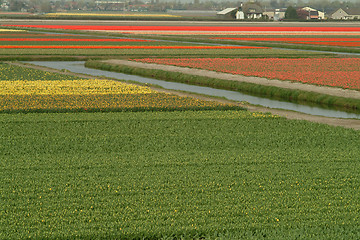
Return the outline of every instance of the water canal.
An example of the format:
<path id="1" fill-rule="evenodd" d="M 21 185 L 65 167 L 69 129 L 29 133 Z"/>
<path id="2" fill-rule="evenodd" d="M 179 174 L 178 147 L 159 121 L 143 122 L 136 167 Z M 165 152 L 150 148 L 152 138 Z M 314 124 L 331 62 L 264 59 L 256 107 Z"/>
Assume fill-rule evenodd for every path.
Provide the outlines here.
<path id="1" fill-rule="evenodd" d="M 67 70 L 76 73 L 91 75 L 97 77 L 111 78 L 116 79 L 157 85 L 165 89 L 177 90 L 225 98 L 230 100 L 239 101 L 245 101 L 255 105 L 259 105 L 265 107 L 281 109 L 294 111 L 313 115 L 340 118 L 349 118 L 360 119 L 360 114 L 346 112 L 335 110 L 303 105 L 299 104 L 259 97 L 249 95 L 234 91 L 224 90 L 185 84 L 165 81 L 120 73 L 88 68 L 84 66 L 85 61 L 55 61 L 51 62 L 47 61 L 32 61 L 28 63 L 60 70 Z"/>

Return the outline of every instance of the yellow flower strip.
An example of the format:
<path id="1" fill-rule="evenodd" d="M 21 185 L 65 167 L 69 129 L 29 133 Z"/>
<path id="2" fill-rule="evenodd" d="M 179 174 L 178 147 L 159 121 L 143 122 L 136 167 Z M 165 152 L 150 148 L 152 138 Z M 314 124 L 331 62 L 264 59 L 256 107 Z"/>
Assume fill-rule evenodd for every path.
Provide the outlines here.
<path id="1" fill-rule="evenodd" d="M 75 95 L 98 94 L 138 94 L 153 93 L 156 92 L 147 87 L 135 86 L 137 85 L 122 83 L 122 82 L 106 80 L 87 80 L 77 80 L 33 81 L 0 81 L 0 95 L 6 94 L 27 95 L 37 95 L 41 94 L 60 95 L 70 95 L 77 94 Z"/>
<path id="2" fill-rule="evenodd" d="M 25 32 L 25 30 L 10 29 L 0 29 L 0 32 Z"/>
<path id="3" fill-rule="evenodd" d="M 149 94 L 105 94 L 83 95 L 0 95 L 0 111 L 28 110 L 41 109 L 49 109 L 53 110 L 62 109 L 74 110 L 75 109 L 83 109 L 87 110 L 94 109 L 99 109 L 103 110 L 110 109 L 118 109 L 122 110 L 135 109 L 142 109 L 146 110 L 157 109 L 163 110 L 182 109 L 201 108 L 222 106 L 226 106 L 226 105 L 213 102 L 205 101 L 161 93 L 153 93 Z"/>
<path id="4" fill-rule="evenodd" d="M 211 109 L 230 106 L 227 104 L 222 104 L 215 102 L 205 101 L 187 97 L 181 97 L 151 90 L 149 87 L 145 87 L 109 80 L 87 80 L 82 80 L 26 81 L 21 80 L 15 81 L 0 81 L 0 112 L 26 111 L 44 111 L 48 112 L 79 111 L 130 111 L 157 110 L 196 109 Z"/>

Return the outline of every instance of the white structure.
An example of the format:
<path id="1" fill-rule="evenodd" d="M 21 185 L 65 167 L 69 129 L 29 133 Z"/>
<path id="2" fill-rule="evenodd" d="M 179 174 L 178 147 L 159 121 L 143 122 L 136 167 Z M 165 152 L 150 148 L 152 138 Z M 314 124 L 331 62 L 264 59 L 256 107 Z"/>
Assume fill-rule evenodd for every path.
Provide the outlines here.
<path id="1" fill-rule="evenodd" d="M 243 11 L 239 10 L 240 11 L 237 11 L 236 15 L 236 19 L 245 19 L 245 15 Z"/>
<path id="2" fill-rule="evenodd" d="M 238 9 L 236 8 L 227 8 L 217 13 L 217 16 L 222 18 L 225 19 L 234 18 L 234 16 L 235 16 Z"/>
<path id="3" fill-rule="evenodd" d="M 332 13 L 329 17 L 333 19 L 345 19 L 343 20 L 352 19 L 360 19 L 360 9 L 347 9 L 339 8 L 339 9 Z"/>
<path id="4" fill-rule="evenodd" d="M 320 20 L 325 18 L 325 13 L 318 10 L 314 9 L 310 7 L 305 7 L 301 9 L 304 10 L 310 13 L 314 13 L 317 12 L 318 19 Z M 308 17 L 311 18 L 313 17 Z"/>
<path id="5" fill-rule="evenodd" d="M 275 9 L 271 10 L 268 10 L 262 14 L 265 15 L 270 19 L 275 21 L 279 21 L 285 18 L 285 15 L 286 9 Z"/>
<path id="6" fill-rule="evenodd" d="M 217 13 L 217 17 L 218 16 L 224 19 L 259 19 L 263 17 L 263 12 L 264 12 L 260 4 L 261 3 L 253 2 L 255 1 L 251 1 L 244 4 L 243 4 L 238 8 L 227 8 Z"/>

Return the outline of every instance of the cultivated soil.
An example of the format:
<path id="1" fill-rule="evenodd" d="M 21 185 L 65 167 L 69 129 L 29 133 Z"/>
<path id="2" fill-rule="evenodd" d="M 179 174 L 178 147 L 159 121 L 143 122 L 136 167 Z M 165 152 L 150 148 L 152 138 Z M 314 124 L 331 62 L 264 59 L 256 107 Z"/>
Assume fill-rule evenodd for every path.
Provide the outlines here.
<path id="1" fill-rule="evenodd" d="M 287 81 L 270 80 L 261 78 L 247 77 L 242 76 L 197 69 L 177 67 L 173 66 L 141 63 L 116 59 L 104 61 L 113 64 L 118 64 L 143 68 L 159 69 L 169 71 L 174 71 L 189 74 L 205 76 L 230 80 L 245 81 L 249 81 L 260 84 L 264 83 L 264 85 L 284 87 L 285 88 L 300 89 L 308 92 L 310 87 L 312 91 L 337 96 L 353 98 L 360 98 L 360 91 L 337 89 L 339 88 L 324 87 L 302 84 L 286 82 Z M 181 96 L 186 96 L 211 101 L 216 101 L 225 103 L 229 103 L 244 107 L 253 112 L 267 112 L 284 117 L 288 119 L 292 119 L 303 120 L 336 126 L 355 129 L 356 130 L 360 130 L 360 120 L 354 119 L 331 118 L 327 117 L 317 116 L 291 111 L 261 107 L 223 99 L 195 94 L 181 92 L 154 87 L 151 86 L 152 89 L 163 92 L 174 94 Z M 47 71 L 76 76 L 83 78 L 94 78 L 93 76 L 69 72 L 65 72 L 58 70 L 40 66 L 19 63 L 9 62 L 9 64 L 18 65 Z M 272 85 L 273 83 L 277 85 Z"/>

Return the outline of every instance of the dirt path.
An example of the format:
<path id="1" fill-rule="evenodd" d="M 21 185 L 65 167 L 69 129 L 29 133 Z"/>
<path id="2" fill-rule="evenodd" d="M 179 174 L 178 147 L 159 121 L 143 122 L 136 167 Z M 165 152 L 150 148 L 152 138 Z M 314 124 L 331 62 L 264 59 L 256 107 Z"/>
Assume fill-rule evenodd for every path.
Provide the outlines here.
<path id="1" fill-rule="evenodd" d="M 245 107 L 250 111 L 255 112 L 269 112 L 273 114 L 285 117 L 291 119 L 303 120 L 336 126 L 355 129 L 356 130 L 360 130 L 360 120 L 352 119 L 346 119 L 332 118 L 312 115 L 296 112 L 277 109 L 273 109 L 264 107 L 260 107 L 251 105 L 245 105 L 241 103 L 233 101 L 223 99 L 204 96 L 196 94 L 187 93 L 170 90 L 163 89 L 154 87 L 150 87 L 153 89 L 158 91 L 163 92 L 174 94 L 181 96 L 187 96 L 210 101 L 216 101 L 226 103 L 230 103 Z M 46 71 L 55 72 L 68 75 L 77 76 L 83 78 L 95 78 L 92 76 L 88 75 L 62 71 L 45 67 L 27 64 L 11 62 L 9 64 L 28 67 Z M 123 62 L 133 64 L 134 62 L 125 61 L 119 60 L 115 60 L 119 63 L 123 64 Z M 136 63 L 138 67 L 144 67 L 145 65 L 149 66 L 149 64 L 139 63 L 141 64 Z M 190 71 L 187 68 L 186 71 Z M 114 62 L 114 60 L 111 61 Z"/>

